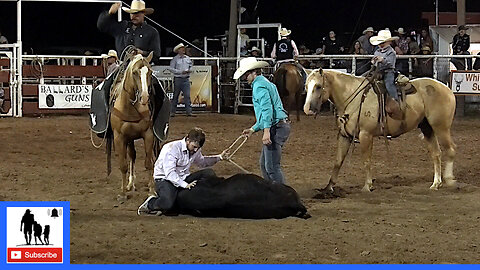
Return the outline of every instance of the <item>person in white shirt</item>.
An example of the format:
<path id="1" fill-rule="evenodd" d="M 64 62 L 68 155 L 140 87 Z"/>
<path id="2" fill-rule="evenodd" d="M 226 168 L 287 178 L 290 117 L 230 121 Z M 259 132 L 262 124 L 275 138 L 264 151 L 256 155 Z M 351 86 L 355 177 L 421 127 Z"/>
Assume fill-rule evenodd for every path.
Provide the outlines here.
<path id="1" fill-rule="evenodd" d="M 138 208 L 137 215 L 157 215 L 169 210 L 173 207 L 179 189 L 190 189 L 196 186 L 197 180 L 204 179 L 209 177 L 216 176 L 214 171 L 210 168 L 200 170 L 194 173 L 190 174 L 190 168 L 193 163 L 202 168 L 210 167 L 221 160 L 228 159 L 229 151 L 225 150 L 220 155 L 206 156 L 202 156 L 201 148 L 205 141 L 205 135 L 202 129 L 198 128 L 191 129 L 187 136 L 181 140 L 173 141 L 164 145 L 155 164 L 154 169 L 155 190 L 158 196 L 151 196 Z"/>

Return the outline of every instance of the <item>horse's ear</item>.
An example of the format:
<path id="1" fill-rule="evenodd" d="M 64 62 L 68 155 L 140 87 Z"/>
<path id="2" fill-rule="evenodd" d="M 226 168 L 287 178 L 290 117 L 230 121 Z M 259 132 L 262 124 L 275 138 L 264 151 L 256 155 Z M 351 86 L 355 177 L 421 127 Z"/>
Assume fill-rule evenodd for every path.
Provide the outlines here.
<path id="1" fill-rule="evenodd" d="M 323 69 L 321 68 L 318 69 L 320 75 L 323 75 Z"/>
<path id="2" fill-rule="evenodd" d="M 148 54 L 146 61 L 147 59 L 148 63 L 150 63 L 153 57 L 153 51 L 151 51 L 149 55 Z"/>

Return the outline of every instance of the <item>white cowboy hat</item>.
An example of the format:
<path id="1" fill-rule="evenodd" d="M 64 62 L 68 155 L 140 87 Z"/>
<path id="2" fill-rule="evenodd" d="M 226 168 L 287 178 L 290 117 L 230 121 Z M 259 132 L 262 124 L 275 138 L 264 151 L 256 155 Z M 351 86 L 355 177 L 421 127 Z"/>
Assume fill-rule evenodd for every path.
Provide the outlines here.
<path id="1" fill-rule="evenodd" d="M 403 28 L 399 28 L 395 31 L 400 34 L 405 34 L 405 32 Z"/>
<path id="2" fill-rule="evenodd" d="M 285 29 L 287 28 L 282 28 L 279 32 L 279 33 L 282 37 L 285 36 L 289 36 L 291 34 L 291 30 Z"/>
<path id="3" fill-rule="evenodd" d="M 109 50 L 107 54 L 102 54 L 101 57 L 104 58 L 114 57 L 115 58 L 118 60 L 118 56 L 116 51 L 114 50 Z"/>
<path id="4" fill-rule="evenodd" d="M 399 37 L 392 37 L 390 31 L 388 30 L 380 30 L 377 36 L 372 36 L 370 39 L 370 43 L 373 45 L 378 45 L 385 42 L 399 39 Z"/>
<path id="5" fill-rule="evenodd" d="M 365 34 L 367 32 L 372 32 L 373 34 L 374 30 L 373 27 L 369 27 L 367 28 L 361 33 Z"/>
<path id="6" fill-rule="evenodd" d="M 145 2 L 141 0 L 133 0 L 131 4 L 131 5 L 130 9 L 125 7 L 122 7 L 122 8 L 125 12 L 130 13 L 144 12 L 146 14 L 144 15 L 149 15 L 153 13 L 155 9 L 151 8 L 146 8 L 145 6 Z"/>
<path id="7" fill-rule="evenodd" d="M 265 67 L 270 65 L 267 62 L 263 61 L 259 61 L 254 57 L 248 57 L 241 60 L 240 59 L 240 64 L 239 68 L 235 71 L 233 78 L 235 80 L 239 79 L 245 72 L 256 69 Z"/>
<path id="8" fill-rule="evenodd" d="M 253 52 L 251 51 L 256 51 L 261 53 L 261 50 L 257 47 L 255 46 L 254 45 L 250 51 Z"/>
<path id="9" fill-rule="evenodd" d="M 182 43 L 180 43 L 174 47 L 173 52 L 176 53 L 177 53 L 180 48 L 184 48 L 187 46 Z"/>

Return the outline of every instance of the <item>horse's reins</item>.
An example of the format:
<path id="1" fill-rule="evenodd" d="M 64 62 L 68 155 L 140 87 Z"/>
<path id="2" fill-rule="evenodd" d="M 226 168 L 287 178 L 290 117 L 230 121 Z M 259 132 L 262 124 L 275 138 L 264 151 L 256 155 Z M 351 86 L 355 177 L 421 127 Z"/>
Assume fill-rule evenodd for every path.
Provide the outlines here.
<path id="1" fill-rule="evenodd" d="M 231 159 L 235 153 L 239 150 L 248 139 L 248 137 L 244 135 L 240 135 L 225 151 L 230 150 L 234 147 L 241 138 L 245 138 L 244 139 L 239 145 L 233 152 L 233 153 L 229 155 L 229 156 L 226 160 L 233 164 L 234 165 L 238 168 L 242 170 L 244 173 L 251 174 L 251 172 L 250 172 L 239 165 Z"/>

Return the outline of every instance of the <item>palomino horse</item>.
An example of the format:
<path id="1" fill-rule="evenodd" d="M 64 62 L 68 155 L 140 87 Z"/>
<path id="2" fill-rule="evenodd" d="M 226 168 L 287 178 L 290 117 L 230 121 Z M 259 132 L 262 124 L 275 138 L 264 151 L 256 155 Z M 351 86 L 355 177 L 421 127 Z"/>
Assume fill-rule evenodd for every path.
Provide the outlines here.
<path id="1" fill-rule="evenodd" d="M 371 191 L 373 187 L 371 171 L 371 160 L 373 137 L 383 135 L 379 121 L 379 106 L 377 96 L 371 88 L 366 95 L 362 105 L 361 101 L 363 88 L 366 84 L 365 78 L 351 75 L 337 71 L 317 69 L 308 76 L 306 84 L 307 94 L 304 110 L 305 114 L 313 114 L 318 111 L 322 103 L 328 100 L 334 104 L 338 111 L 337 124 L 340 130 L 338 137 L 337 154 L 332 174 L 326 189 L 332 191 L 338 176 L 339 171 L 347 154 L 353 138 L 359 138 L 361 155 L 363 159 L 366 176 L 364 191 Z M 397 120 L 387 117 L 385 128 L 387 134 L 395 137 L 419 127 L 424 136 L 434 164 L 434 181 L 430 188 L 435 190 L 442 186 L 441 161 L 441 154 L 440 145 L 444 148 L 445 166 L 443 177 L 447 185 L 456 185 L 453 173 L 453 164 L 455 153 L 455 145 L 452 140 L 450 132 L 456 106 L 454 94 L 447 86 L 436 80 L 428 78 L 419 78 L 411 81 L 417 92 L 406 96 L 406 108 L 404 114 L 404 120 Z"/>
<path id="2" fill-rule="evenodd" d="M 281 65 L 275 72 L 273 81 L 277 88 L 280 96 L 281 96 L 283 105 L 288 112 L 292 109 L 296 109 L 297 113 L 297 121 L 300 121 L 300 114 L 301 106 L 302 92 L 304 88 L 304 81 L 300 72 L 295 64 L 287 63 Z"/>
<path id="3" fill-rule="evenodd" d="M 124 76 L 118 80 L 112 88 L 111 96 L 114 102 L 110 118 L 111 127 L 113 131 L 115 149 L 118 155 L 120 168 L 122 175 L 122 193 L 118 196 L 119 200 L 126 200 L 126 192 L 135 189 L 135 174 L 134 167 L 136 156 L 134 141 L 139 138 L 143 138 L 146 152 L 145 166 L 147 170 L 152 170 L 154 161 L 153 150 L 155 139 L 152 127 L 151 112 L 149 108 L 149 89 L 152 83 L 152 72 L 150 62 L 153 56 L 153 52 L 146 59 L 139 54 L 133 56 L 124 72 Z M 129 173 L 128 180 L 127 185 L 127 173 Z"/>

